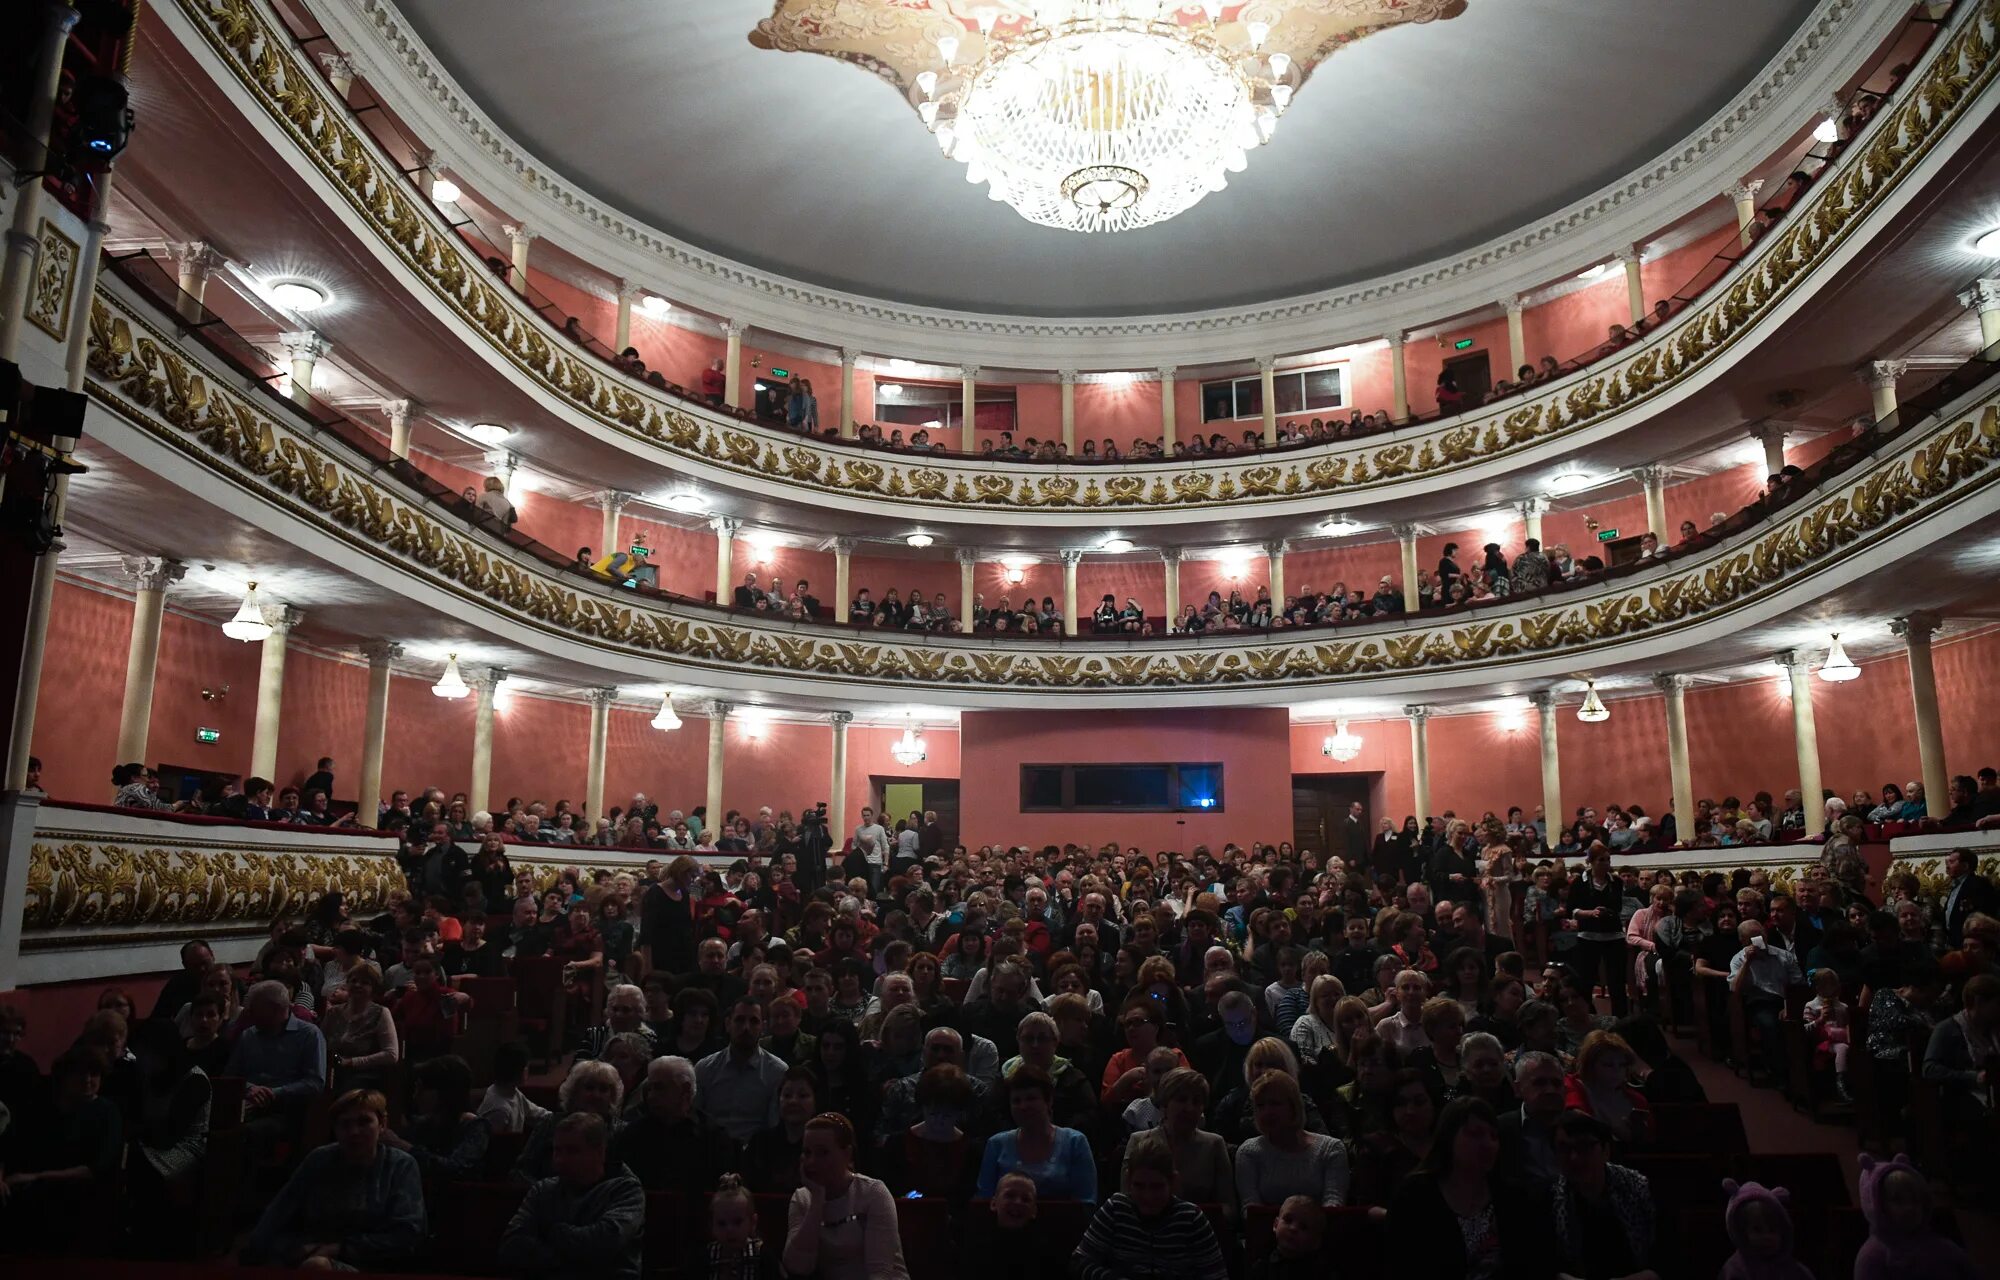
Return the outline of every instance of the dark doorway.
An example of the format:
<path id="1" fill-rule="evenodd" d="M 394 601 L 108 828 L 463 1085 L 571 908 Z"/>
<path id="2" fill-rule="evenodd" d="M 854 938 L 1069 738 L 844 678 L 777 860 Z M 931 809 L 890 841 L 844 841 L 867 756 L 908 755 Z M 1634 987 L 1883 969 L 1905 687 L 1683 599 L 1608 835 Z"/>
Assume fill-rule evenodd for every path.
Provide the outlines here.
<path id="1" fill-rule="evenodd" d="M 1370 792 L 1374 774 L 1295 774 L 1293 778 L 1294 846 L 1299 850 L 1312 849 L 1323 856 L 1349 857 L 1346 821 L 1349 805 L 1358 801 L 1363 806 L 1361 822 L 1364 841 L 1372 840 L 1375 823 L 1370 807 Z"/>
<path id="2" fill-rule="evenodd" d="M 1474 406 L 1481 404 L 1492 387 L 1492 378 L 1489 353 L 1483 350 L 1447 359 L 1443 363 L 1443 370 L 1452 375 L 1465 405 Z"/>
<path id="3" fill-rule="evenodd" d="M 897 820 L 905 820 L 911 810 L 936 812 L 947 850 L 958 841 L 960 810 L 960 782 L 954 778 L 925 778 L 906 776 L 871 775 L 871 795 L 878 811 L 885 814 L 884 825 L 893 833 Z"/>

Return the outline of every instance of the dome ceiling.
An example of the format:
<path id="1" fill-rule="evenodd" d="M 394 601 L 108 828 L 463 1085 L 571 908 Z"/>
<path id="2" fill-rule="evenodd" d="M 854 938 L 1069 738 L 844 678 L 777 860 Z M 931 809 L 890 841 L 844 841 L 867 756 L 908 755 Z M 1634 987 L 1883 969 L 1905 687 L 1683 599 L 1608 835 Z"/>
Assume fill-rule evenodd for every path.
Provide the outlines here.
<path id="1" fill-rule="evenodd" d="M 1222 190 L 1170 221 L 1115 235 L 1087 236 L 1032 224 L 967 181 L 965 166 L 946 159 L 893 83 L 835 59 L 758 47 L 751 34 L 774 13 L 772 0 L 636 5 L 618 1 L 398 0 L 402 13 L 483 111 L 538 158 L 610 204 L 712 253 L 822 286 L 920 305 L 1038 315 L 1123 315 L 1187 311 L 1277 298 L 1366 279 L 1458 251 L 1529 222 L 1603 186 L 1678 142 L 1738 93 L 1814 9 L 1813 0 L 1678 0 L 1672 5 L 1579 6 L 1570 0 L 1470 0 L 1450 19 L 1389 27 L 1336 50 L 1298 92 L 1275 135 Z M 890 0 L 837 0 L 836 10 L 895 7 Z"/>

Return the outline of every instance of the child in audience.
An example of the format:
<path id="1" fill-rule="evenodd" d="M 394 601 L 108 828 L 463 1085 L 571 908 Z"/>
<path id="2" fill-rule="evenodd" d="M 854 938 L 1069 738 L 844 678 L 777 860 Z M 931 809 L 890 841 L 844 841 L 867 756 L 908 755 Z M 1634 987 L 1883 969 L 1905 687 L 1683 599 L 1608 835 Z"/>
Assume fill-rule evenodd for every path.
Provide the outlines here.
<path id="1" fill-rule="evenodd" d="M 1870 1226 L 1870 1237 L 1860 1248 L 1854 1261 L 1854 1280 L 1896 1280 L 1900 1277 L 1921 1277 L 1925 1280 L 1978 1280 L 1981 1274 L 1961 1246 L 1937 1234 L 1932 1227 L 1932 1203 L 1927 1181 L 1903 1153 L 1888 1161 L 1879 1161 L 1865 1151 L 1860 1158 L 1860 1203 Z"/>
<path id="2" fill-rule="evenodd" d="M 710 1224 L 707 1242 L 696 1244 L 687 1274 L 700 1280 L 780 1280 L 778 1253 L 768 1250 L 758 1232 L 758 1218 L 752 1195 L 739 1176 L 732 1173 L 722 1175 L 709 1204 Z"/>
<path id="3" fill-rule="evenodd" d="M 1832 967 L 1822 967 L 1814 972 L 1812 980 L 1816 995 L 1804 1005 L 1803 1023 L 1814 1049 L 1815 1070 L 1823 1070 L 1830 1065 L 1834 1071 L 1837 1093 L 1843 1101 L 1852 1101 L 1848 1085 L 1847 1066 L 1851 1009 L 1842 999 L 1840 976 Z"/>
<path id="4" fill-rule="evenodd" d="M 1295 1195 L 1284 1200 L 1273 1224 L 1274 1250 L 1249 1269 L 1250 1280 L 1318 1280 L 1330 1272 L 1328 1261 L 1321 1253 L 1324 1234 L 1325 1215 L 1321 1205 L 1311 1196 Z"/>
<path id="5" fill-rule="evenodd" d="M 1017 1171 L 1002 1175 L 989 1202 L 990 1214 L 975 1217 L 968 1228 L 969 1242 L 964 1252 L 973 1280 L 1023 1280 L 1027 1277 L 1066 1275 L 1067 1250 L 1053 1238 L 1038 1216 L 1038 1190 L 1030 1176 Z"/>
<path id="6" fill-rule="evenodd" d="M 472 996 L 444 987 L 437 958 L 425 953 L 411 964 L 412 985 L 397 1003 L 394 1014 L 405 1061 L 416 1062 L 448 1051 L 453 1033 L 453 1019 L 472 1006 Z"/>
<path id="7" fill-rule="evenodd" d="M 494 1079 L 485 1092 L 476 1113 L 488 1123 L 496 1134 L 527 1133 L 551 1113 L 526 1097 L 520 1088 L 529 1060 L 529 1052 L 524 1044 L 513 1042 L 497 1046 L 494 1059 Z"/>
<path id="8" fill-rule="evenodd" d="M 1786 1206 L 1790 1194 L 1782 1187 L 1766 1188 L 1755 1182 L 1740 1183 L 1726 1178 L 1721 1186 L 1729 1199 L 1725 1214 L 1726 1231 L 1737 1248 L 1719 1274 L 1718 1280 L 1814 1280 L 1812 1273 L 1795 1259 L 1793 1225 Z"/>
<path id="9" fill-rule="evenodd" d="M 1146 1075 L 1146 1092 L 1128 1104 L 1122 1113 L 1129 1133 L 1136 1133 L 1159 1127 L 1164 1114 L 1156 1099 L 1158 1087 L 1167 1074 L 1180 1066 L 1180 1051 L 1166 1046 L 1156 1046 L 1148 1055 L 1145 1063 Z"/>

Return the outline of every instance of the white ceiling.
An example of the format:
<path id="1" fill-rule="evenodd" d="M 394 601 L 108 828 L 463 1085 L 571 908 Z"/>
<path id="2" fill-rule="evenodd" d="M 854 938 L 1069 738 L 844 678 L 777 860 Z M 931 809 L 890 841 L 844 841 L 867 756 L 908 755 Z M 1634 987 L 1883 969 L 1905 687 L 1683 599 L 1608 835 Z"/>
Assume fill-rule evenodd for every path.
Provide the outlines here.
<path id="1" fill-rule="evenodd" d="M 403 14 L 482 109 L 540 159 L 606 201 L 707 250 L 773 272 L 868 295 L 954 309 L 1057 315 L 1163 313 L 1250 302 L 1340 285 L 1439 257 L 1519 226 L 1606 184 L 1687 135 L 1746 84 L 1814 7 L 1810 0 L 1677 0 L 1672 4 L 1580 4 L 1572 0 L 1473 0 L 1455 20 L 1388 30 L 1341 51 L 1320 68 L 1246 172 L 1179 219 L 1134 233 L 1092 238 L 1035 226 L 963 180 L 963 166 L 946 160 L 893 88 L 862 70 L 821 56 L 755 50 L 745 39 L 770 0 L 635 5 L 626 0 L 481 0 L 399 0 Z"/>

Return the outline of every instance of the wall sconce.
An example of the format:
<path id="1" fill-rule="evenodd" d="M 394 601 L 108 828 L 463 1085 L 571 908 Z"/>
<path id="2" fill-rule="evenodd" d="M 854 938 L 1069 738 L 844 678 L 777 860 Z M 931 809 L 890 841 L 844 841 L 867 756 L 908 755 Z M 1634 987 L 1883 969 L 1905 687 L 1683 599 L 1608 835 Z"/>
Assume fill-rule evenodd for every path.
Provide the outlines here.
<path id="1" fill-rule="evenodd" d="M 218 686 L 201 689 L 200 694 L 203 701 L 212 703 L 224 701 L 229 694 L 230 686 L 226 683 Z"/>
<path id="2" fill-rule="evenodd" d="M 1011 585 L 1019 585 L 1024 582 L 1025 572 L 1022 567 L 1015 565 L 1005 567 L 1004 580 Z"/>

